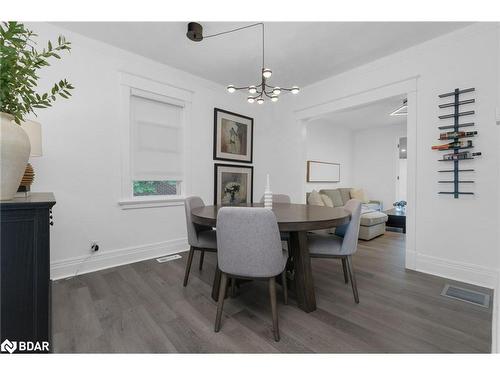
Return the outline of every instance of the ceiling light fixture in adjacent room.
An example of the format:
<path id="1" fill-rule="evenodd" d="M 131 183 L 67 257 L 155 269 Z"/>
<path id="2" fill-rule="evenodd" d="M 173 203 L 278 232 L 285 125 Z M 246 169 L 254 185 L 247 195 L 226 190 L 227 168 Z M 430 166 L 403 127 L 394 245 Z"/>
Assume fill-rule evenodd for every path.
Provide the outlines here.
<path id="1" fill-rule="evenodd" d="M 391 111 L 390 116 L 407 116 L 408 112 L 407 111 L 408 106 L 407 103 L 407 99 L 404 99 L 403 101 L 403 105 L 398 108 L 392 112 Z"/>
<path id="2" fill-rule="evenodd" d="M 269 85 L 267 81 L 272 75 L 272 70 L 265 67 L 265 29 L 263 23 L 257 23 L 230 30 L 217 33 L 211 35 L 203 36 L 203 28 L 201 24 L 194 22 L 190 22 L 188 25 L 188 30 L 186 35 L 191 41 L 199 42 L 205 39 L 222 35 L 257 26 L 261 26 L 262 30 L 262 55 L 261 80 L 260 84 L 241 87 L 237 87 L 233 85 L 228 85 L 226 88 L 229 93 L 233 93 L 242 89 L 253 95 L 246 98 L 249 103 L 254 103 L 255 101 L 259 104 L 263 104 L 265 96 L 272 101 L 277 103 L 278 97 L 283 91 L 287 91 L 297 95 L 300 91 L 299 86 L 294 86 L 290 88 L 283 88 Z"/>

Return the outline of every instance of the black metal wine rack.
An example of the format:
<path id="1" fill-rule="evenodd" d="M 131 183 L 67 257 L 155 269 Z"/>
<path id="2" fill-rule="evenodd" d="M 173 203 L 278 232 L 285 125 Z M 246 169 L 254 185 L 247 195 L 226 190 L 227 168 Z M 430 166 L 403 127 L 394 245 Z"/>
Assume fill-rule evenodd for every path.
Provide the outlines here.
<path id="1" fill-rule="evenodd" d="M 453 113 L 438 116 L 440 120 L 453 119 L 453 125 L 446 125 L 437 127 L 441 130 L 452 130 L 456 137 L 441 139 L 438 140 L 444 140 L 451 141 L 455 143 L 459 142 L 463 138 L 475 137 L 474 134 L 466 136 L 458 136 L 459 129 L 472 127 L 476 124 L 473 122 L 466 122 L 460 123 L 461 118 L 475 114 L 475 110 L 461 110 L 461 106 L 475 104 L 475 99 L 460 100 L 460 95 L 476 91 L 475 88 L 471 88 L 459 90 L 458 88 L 451 92 L 439 95 L 439 98 L 446 98 L 453 97 L 454 101 L 439 105 L 439 109 L 448 108 L 453 108 Z M 459 173 L 464 172 L 472 172 L 475 170 L 470 168 L 464 169 L 460 169 L 459 165 L 460 161 L 474 159 L 473 155 L 481 155 L 481 153 L 470 153 L 471 156 L 459 158 L 459 153 L 466 149 L 471 149 L 475 146 L 471 144 L 464 147 L 460 146 L 441 150 L 439 151 L 446 151 L 453 152 L 454 156 L 453 159 L 438 159 L 442 162 L 453 162 L 453 169 L 449 169 L 439 170 L 440 173 L 453 173 L 453 180 L 441 180 L 437 183 L 449 184 L 453 184 L 453 191 L 440 191 L 439 194 L 450 194 L 457 198 L 461 195 L 472 195 L 475 193 L 459 191 L 460 184 L 470 184 L 475 182 L 472 180 L 459 180 Z"/>

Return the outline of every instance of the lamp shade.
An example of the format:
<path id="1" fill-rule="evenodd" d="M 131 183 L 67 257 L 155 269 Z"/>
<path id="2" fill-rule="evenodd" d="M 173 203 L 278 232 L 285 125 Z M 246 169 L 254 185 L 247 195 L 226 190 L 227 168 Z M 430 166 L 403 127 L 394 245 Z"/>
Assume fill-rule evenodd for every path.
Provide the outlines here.
<path id="1" fill-rule="evenodd" d="M 42 141 L 41 128 L 41 124 L 37 122 L 28 120 L 22 122 L 21 127 L 27 134 L 29 138 L 31 146 L 31 150 L 30 157 L 42 156 Z"/>

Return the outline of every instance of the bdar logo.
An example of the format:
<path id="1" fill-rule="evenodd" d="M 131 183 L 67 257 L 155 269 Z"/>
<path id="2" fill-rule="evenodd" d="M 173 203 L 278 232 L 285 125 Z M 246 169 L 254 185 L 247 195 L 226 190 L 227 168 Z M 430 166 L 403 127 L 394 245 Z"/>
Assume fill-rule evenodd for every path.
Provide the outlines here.
<path id="1" fill-rule="evenodd" d="M 0 350 L 3 352 L 8 352 L 12 354 L 17 348 L 17 344 L 14 340 L 14 342 L 12 342 L 7 339 L 3 341 L 3 342 L 0 346 Z"/>

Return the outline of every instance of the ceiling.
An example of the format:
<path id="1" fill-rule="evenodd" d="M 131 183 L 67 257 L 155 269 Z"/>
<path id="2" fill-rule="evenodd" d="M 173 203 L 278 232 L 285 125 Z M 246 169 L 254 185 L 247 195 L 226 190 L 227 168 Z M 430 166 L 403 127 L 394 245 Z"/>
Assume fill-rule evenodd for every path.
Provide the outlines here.
<path id="1" fill-rule="evenodd" d="M 407 116 L 390 116 L 389 114 L 402 105 L 405 96 L 397 96 L 357 106 L 334 112 L 314 120 L 313 125 L 318 119 L 318 123 L 323 123 L 327 122 L 334 126 L 342 127 L 347 129 L 356 130 L 386 126 L 406 125 Z"/>
<path id="2" fill-rule="evenodd" d="M 272 85 L 287 87 L 294 85 L 305 86 L 339 73 L 468 25 L 462 22 L 270 22 L 265 24 L 266 58 L 266 67 L 273 69 L 273 76 L 270 81 Z M 187 23 L 183 22 L 57 22 L 56 25 L 141 55 L 224 85 L 232 84 L 244 86 L 259 83 L 261 63 L 261 28 L 250 28 L 197 43 L 186 39 Z M 249 24 L 247 23 L 207 22 L 203 24 L 205 36 Z"/>

